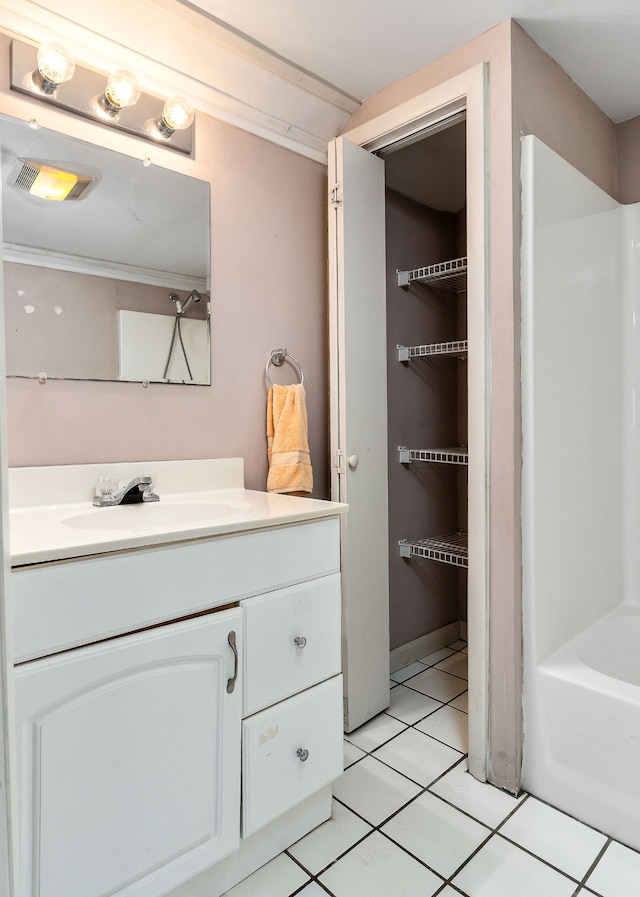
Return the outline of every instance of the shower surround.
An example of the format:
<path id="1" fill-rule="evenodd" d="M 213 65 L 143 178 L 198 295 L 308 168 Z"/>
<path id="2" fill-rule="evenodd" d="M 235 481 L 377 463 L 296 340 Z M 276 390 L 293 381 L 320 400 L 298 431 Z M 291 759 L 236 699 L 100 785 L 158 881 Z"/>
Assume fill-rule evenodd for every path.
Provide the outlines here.
<path id="1" fill-rule="evenodd" d="M 523 788 L 636 849 L 640 849 L 640 674 L 639 525 L 636 510 L 639 496 L 640 448 L 637 431 L 640 346 L 636 306 L 639 300 L 640 204 L 621 206 L 533 136 L 523 138 L 522 187 L 523 191 L 522 358 L 523 442 L 522 522 L 523 538 L 524 715 Z"/>

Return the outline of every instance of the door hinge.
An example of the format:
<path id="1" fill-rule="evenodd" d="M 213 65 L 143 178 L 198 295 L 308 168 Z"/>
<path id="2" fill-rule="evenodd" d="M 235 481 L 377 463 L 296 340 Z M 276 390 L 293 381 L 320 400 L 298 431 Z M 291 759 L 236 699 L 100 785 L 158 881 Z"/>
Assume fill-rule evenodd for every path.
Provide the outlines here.
<path id="1" fill-rule="evenodd" d="M 343 451 L 339 449 L 336 452 L 333 459 L 333 466 L 336 470 L 338 474 L 345 474 L 344 459 L 344 455 Z"/>
<path id="2" fill-rule="evenodd" d="M 336 207 L 342 204 L 342 189 L 340 184 L 335 184 L 331 191 L 330 198 L 330 204 Z"/>

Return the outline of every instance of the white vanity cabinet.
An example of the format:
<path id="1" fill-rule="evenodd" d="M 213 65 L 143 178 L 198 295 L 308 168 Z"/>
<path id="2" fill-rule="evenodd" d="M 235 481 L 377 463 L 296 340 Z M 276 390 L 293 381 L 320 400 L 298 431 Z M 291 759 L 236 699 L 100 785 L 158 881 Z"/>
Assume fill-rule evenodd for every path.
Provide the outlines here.
<path id="1" fill-rule="evenodd" d="M 336 517 L 14 569 L 12 576 L 15 670 L 15 712 L 18 752 L 22 871 L 21 897 L 158 897 L 191 893 L 189 880 L 196 875 L 203 893 L 216 897 L 329 816 L 328 785 L 342 771 L 342 715 L 340 562 L 339 521 Z M 267 823 L 282 826 L 277 837 Z"/>
<path id="2" fill-rule="evenodd" d="M 22 894 L 43 897 L 101 897 L 108 894 L 144 896 L 162 894 L 230 853 L 238 846 L 241 686 L 229 693 L 226 683 L 234 681 L 235 659 L 228 640 L 231 632 L 242 650 L 242 612 L 235 609 L 70 651 L 17 668 L 15 678 L 16 711 L 21 771 Z"/>

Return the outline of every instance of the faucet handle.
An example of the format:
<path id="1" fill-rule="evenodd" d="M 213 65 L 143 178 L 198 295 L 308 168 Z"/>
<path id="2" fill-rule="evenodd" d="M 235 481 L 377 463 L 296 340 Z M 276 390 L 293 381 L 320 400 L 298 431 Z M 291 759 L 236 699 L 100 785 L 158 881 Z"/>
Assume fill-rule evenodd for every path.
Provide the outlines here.
<path id="1" fill-rule="evenodd" d="M 160 497 L 155 491 L 155 477 L 151 476 L 141 476 L 139 479 L 139 489 L 142 494 L 142 502 L 154 501 L 158 501 Z"/>
<path id="2" fill-rule="evenodd" d="M 107 501 L 114 498 L 119 486 L 119 483 L 117 479 L 113 477 L 102 477 L 95 480 L 95 498 Z"/>

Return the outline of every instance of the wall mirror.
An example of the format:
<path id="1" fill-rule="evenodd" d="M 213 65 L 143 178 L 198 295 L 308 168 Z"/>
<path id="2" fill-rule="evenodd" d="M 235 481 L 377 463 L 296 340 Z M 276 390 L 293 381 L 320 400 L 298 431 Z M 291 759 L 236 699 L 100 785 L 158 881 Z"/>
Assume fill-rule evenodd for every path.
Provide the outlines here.
<path id="1" fill-rule="evenodd" d="M 210 188 L 208 183 L 101 147 L 0 115 L 4 289 L 8 376 L 62 379 L 147 381 L 210 385 Z M 41 197 L 62 194 L 69 191 L 66 200 Z"/>

